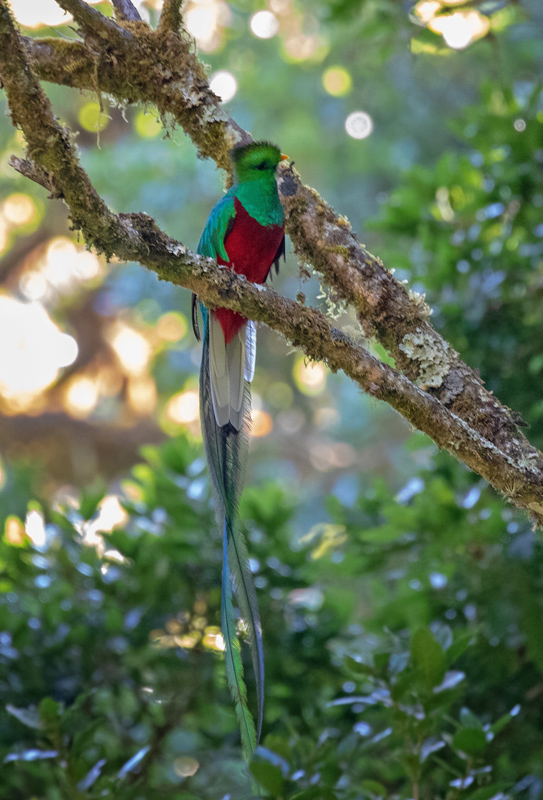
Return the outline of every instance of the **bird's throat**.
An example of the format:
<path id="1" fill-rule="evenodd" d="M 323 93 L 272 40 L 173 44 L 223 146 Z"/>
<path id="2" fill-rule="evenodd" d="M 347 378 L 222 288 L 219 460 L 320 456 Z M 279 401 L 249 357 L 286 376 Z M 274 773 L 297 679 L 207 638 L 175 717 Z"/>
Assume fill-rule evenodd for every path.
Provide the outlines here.
<path id="1" fill-rule="evenodd" d="M 284 221 L 284 213 L 279 198 L 275 175 L 270 178 L 265 177 L 257 181 L 240 182 L 234 189 L 234 193 L 251 217 L 262 225 L 282 225 Z"/>

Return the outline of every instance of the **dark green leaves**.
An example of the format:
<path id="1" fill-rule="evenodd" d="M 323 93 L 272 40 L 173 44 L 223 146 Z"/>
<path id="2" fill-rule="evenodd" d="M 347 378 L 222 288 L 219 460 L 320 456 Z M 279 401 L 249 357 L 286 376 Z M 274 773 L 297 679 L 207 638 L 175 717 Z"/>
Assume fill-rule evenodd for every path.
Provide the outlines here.
<path id="1" fill-rule="evenodd" d="M 436 641 L 429 629 L 421 628 L 413 636 L 411 642 L 411 652 L 414 665 L 421 676 L 424 683 L 427 689 L 431 689 L 439 685 L 442 681 L 445 673 L 446 663 L 444 653 L 441 647 Z"/>

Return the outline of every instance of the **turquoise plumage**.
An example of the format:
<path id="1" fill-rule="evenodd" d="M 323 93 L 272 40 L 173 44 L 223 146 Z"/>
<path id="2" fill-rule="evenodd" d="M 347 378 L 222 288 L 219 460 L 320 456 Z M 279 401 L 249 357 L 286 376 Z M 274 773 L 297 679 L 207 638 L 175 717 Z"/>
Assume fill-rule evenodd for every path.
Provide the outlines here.
<path id="1" fill-rule="evenodd" d="M 263 718 L 264 694 L 264 661 L 261 626 L 253 577 L 249 566 L 247 548 L 238 513 L 238 507 L 247 465 L 250 424 L 250 382 L 253 376 L 256 351 L 256 329 L 254 324 L 235 312 L 224 309 L 208 310 L 201 305 L 204 327 L 200 383 L 200 407 L 203 441 L 217 505 L 217 514 L 223 533 L 223 559 L 221 624 L 224 642 L 227 680 L 234 701 L 245 755 L 250 759 L 260 737 Z M 212 209 L 199 243 L 198 253 L 212 258 L 254 282 L 263 283 L 272 266 L 284 252 L 284 218 L 275 180 L 275 170 L 282 157 L 279 149 L 269 143 L 261 142 L 235 149 L 232 154 L 236 183 Z M 233 602 L 234 590 L 250 643 L 257 691 L 258 722 L 256 730 L 249 708 Z M 197 337 L 196 303 L 193 297 L 193 323 Z"/>

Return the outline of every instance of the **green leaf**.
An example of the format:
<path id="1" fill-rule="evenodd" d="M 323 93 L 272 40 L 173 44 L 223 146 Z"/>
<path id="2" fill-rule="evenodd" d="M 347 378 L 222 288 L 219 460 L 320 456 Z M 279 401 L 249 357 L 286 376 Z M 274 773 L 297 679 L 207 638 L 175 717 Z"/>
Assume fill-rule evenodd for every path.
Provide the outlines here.
<path id="1" fill-rule="evenodd" d="M 267 761 L 253 760 L 250 765 L 250 770 L 252 774 L 261 786 L 273 795 L 281 795 L 284 787 L 284 779 L 281 770 Z"/>
<path id="2" fill-rule="evenodd" d="M 433 636 L 429 629 L 425 628 L 421 628 L 412 636 L 411 645 L 411 652 L 414 665 L 417 670 L 421 673 L 424 683 L 429 690 L 442 682 L 445 673 L 446 665 L 445 656 L 442 649 Z"/>
<path id="3" fill-rule="evenodd" d="M 285 761 L 289 762 L 292 752 L 291 747 L 287 738 L 278 735 L 268 734 L 265 739 L 265 749 L 277 754 L 282 757 Z"/>
<path id="4" fill-rule="evenodd" d="M 291 798 L 291 800 L 337 800 L 337 795 L 329 789 L 316 786 L 298 793 Z"/>
<path id="5" fill-rule="evenodd" d="M 452 743 L 454 749 L 470 755 L 477 753 L 484 749 L 487 743 L 485 733 L 481 730 L 471 727 L 461 728 L 454 736 Z"/>
<path id="6" fill-rule="evenodd" d="M 490 729 L 492 733 L 497 734 L 505 727 L 510 723 L 513 717 L 509 712 L 504 715 L 491 725 Z"/>
<path id="7" fill-rule="evenodd" d="M 486 786 L 481 787 L 473 792 L 469 797 L 469 800 L 488 800 L 501 792 L 505 792 L 509 790 L 511 786 L 511 783 L 497 782 Z"/>
<path id="8" fill-rule="evenodd" d="M 543 669 L 543 614 L 539 604 L 527 593 L 524 594 L 522 606 L 521 627 L 526 638 L 529 655 L 537 665 L 540 670 Z"/>
<path id="9" fill-rule="evenodd" d="M 437 54 L 439 51 L 437 44 L 424 42 L 414 37 L 411 40 L 411 52 L 414 54 L 428 53 L 433 54 Z"/>
<path id="10" fill-rule="evenodd" d="M 446 652 L 446 657 L 448 665 L 452 665 L 468 648 L 474 642 L 474 638 L 472 632 L 466 632 L 458 637 L 449 647 Z"/>
<path id="11" fill-rule="evenodd" d="M 347 654 L 344 660 L 345 665 L 350 671 L 356 675 L 364 676 L 375 676 L 375 669 L 371 666 L 355 659 Z"/>
<path id="12" fill-rule="evenodd" d="M 62 708 L 61 704 L 56 701 L 53 698 L 47 697 L 40 702 L 39 709 L 39 717 L 45 726 L 49 726 L 58 723 L 59 716 L 61 712 Z"/>
<path id="13" fill-rule="evenodd" d="M 460 719 L 461 723 L 464 728 L 474 728 L 479 730 L 483 730 L 483 725 L 480 719 L 467 707 L 463 707 L 460 712 Z"/>
<path id="14" fill-rule="evenodd" d="M 105 496 L 107 489 L 104 483 L 99 483 L 84 490 L 83 489 L 79 502 L 79 510 L 84 520 L 90 520 L 95 513 L 99 504 Z"/>
<path id="15" fill-rule="evenodd" d="M 370 780 L 364 780 L 360 783 L 360 787 L 363 793 L 368 795 L 373 798 L 378 797 L 387 798 L 387 791 L 385 786 L 378 781 Z"/>

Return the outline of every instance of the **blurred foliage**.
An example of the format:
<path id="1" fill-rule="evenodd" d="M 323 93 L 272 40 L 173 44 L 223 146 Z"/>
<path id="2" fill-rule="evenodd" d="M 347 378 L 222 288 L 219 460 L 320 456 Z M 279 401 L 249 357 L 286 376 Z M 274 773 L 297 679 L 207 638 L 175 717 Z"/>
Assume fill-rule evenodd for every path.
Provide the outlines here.
<path id="1" fill-rule="evenodd" d="M 23 153 L 21 138 L 0 115 L 0 300 L 20 304 L 2 307 L 1 326 L 12 311 L 48 314 L 51 337 L 68 333 L 78 344 L 76 360 L 41 369 L 54 348 L 39 349 L 43 328 L 13 351 L 13 321 L 3 333 L 0 375 L 0 792 L 2 800 L 79 800 L 108 796 L 124 800 L 241 800 L 260 796 L 293 800 L 431 800 L 539 800 L 543 778 L 543 551 L 541 539 L 481 481 L 339 376 L 311 366 L 262 329 L 254 388 L 257 428 L 242 508 L 263 619 L 267 680 L 263 744 L 249 768 L 243 762 L 220 649 L 220 538 L 214 521 L 198 430 L 196 392 L 199 349 L 189 334 L 189 298 L 136 266 L 99 263 L 70 232 L 63 207 L 7 167 L 8 156 Z M 542 444 L 543 131 L 541 2 L 462 3 L 490 19 L 488 33 L 457 53 L 421 21 L 413 2 L 269 2 L 280 28 L 269 40 L 252 34 L 250 26 L 262 3 L 209 0 L 206 20 L 219 8 L 213 37 L 198 40 L 213 79 L 222 69 L 238 81 L 228 111 L 255 134 L 278 141 L 309 182 L 349 218 L 372 250 L 433 305 L 435 324 L 498 395 L 530 424 L 529 438 Z M 222 180 L 174 127 L 162 134 L 152 109 L 108 107 L 107 99 L 47 86 L 55 111 L 77 131 L 83 161 L 98 189 L 115 210 L 148 212 L 173 236 L 194 247 Z M 303 284 L 291 257 L 276 284 L 281 292 L 327 306 L 317 280 Z M 358 141 L 345 133 L 347 115 L 360 109 L 372 117 L 372 136 Z M 12 393 L 6 375 L 23 379 L 26 398 Z M 198 3 L 186 0 L 185 19 L 198 23 Z M 345 315 L 337 322 L 359 337 L 352 315 Z M 67 26 L 35 34 L 74 35 Z M 155 2 L 140 5 L 156 18 Z M 437 17 L 455 8 L 442 2 Z"/>
<path id="2" fill-rule="evenodd" d="M 386 232 L 386 262 L 398 268 L 399 277 L 409 277 L 412 289 L 428 293 L 429 302 L 435 306 L 435 321 L 444 335 L 486 379 L 489 387 L 507 404 L 521 411 L 531 425 L 533 442 L 541 447 L 543 431 L 543 404 L 541 400 L 543 361 L 540 345 L 543 334 L 543 121 L 543 102 L 540 83 L 519 86 L 516 91 L 485 82 L 480 105 L 470 107 L 451 125 L 463 146 L 442 156 L 433 169 L 417 165 L 406 172 L 402 184 L 389 195 L 375 229 Z"/>
<path id="3" fill-rule="evenodd" d="M 267 701 L 264 739 L 249 770 L 267 797 L 295 798 L 462 797 L 475 799 L 539 794 L 541 784 L 543 631 L 541 598 L 543 547 L 522 518 L 517 518 L 479 481 L 453 467 L 447 458 L 437 457 L 433 469 L 411 479 L 394 498 L 382 481 L 360 493 L 353 505 L 329 498 L 328 520 L 292 542 L 293 498 L 272 483 L 245 491 L 241 510 L 249 537 L 266 641 Z M 26 524 L 10 517 L 1 543 L 0 664 L 2 798 L 249 798 L 257 795 L 240 755 L 237 726 L 228 692 L 219 642 L 221 541 L 211 514 L 201 451 L 182 436 L 146 453 L 146 463 L 136 466 L 120 492 L 129 519 L 109 533 L 100 532 L 99 513 L 103 492 L 88 493 L 54 507 L 30 501 Z"/>

